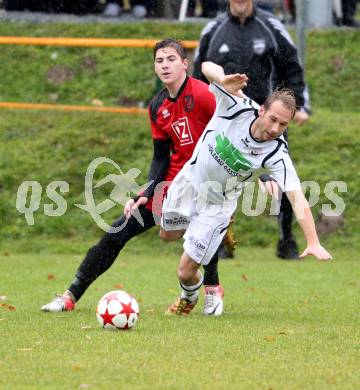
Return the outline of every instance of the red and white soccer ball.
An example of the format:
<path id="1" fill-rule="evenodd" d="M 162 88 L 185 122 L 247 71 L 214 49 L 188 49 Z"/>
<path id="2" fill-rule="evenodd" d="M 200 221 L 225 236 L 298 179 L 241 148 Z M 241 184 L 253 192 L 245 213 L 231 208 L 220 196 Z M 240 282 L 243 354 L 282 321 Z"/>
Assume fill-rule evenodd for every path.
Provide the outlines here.
<path id="1" fill-rule="evenodd" d="M 109 292 L 102 297 L 99 302 L 96 311 L 96 316 L 99 323 L 104 329 L 111 330 L 119 329 L 124 330 L 130 329 L 134 327 L 139 317 L 139 307 L 137 301 L 130 295 L 127 292 L 120 290 Z"/>

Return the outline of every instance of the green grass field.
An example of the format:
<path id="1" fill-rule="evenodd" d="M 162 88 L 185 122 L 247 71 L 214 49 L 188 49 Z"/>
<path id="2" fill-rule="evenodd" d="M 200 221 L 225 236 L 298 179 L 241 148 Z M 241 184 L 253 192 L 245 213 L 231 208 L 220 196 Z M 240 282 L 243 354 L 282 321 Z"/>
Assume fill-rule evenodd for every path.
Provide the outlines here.
<path id="1" fill-rule="evenodd" d="M 1 289 L 0 295 L 7 295 L 4 303 L 16 307 L 13 311 L 0 306 L 0 388 L 60 388 L 209 389 L 355 389 L 359 386 L 360 338 L 358 300 L 360 292 L 359 256 L 347 250 L 335 251 L 336 261 L 322 263 L 309 258 L 302 262 L 283 262 L 276 259 L 270 250 L 254 248 L 239 248 L 235 260 L 220 262 L 220 271 L 225 291 L 225 314 L 217 319 L 202 316 L 202 299 L 189 318 L 169 317 L 162 314 L 178 293 L 175 271 L 178 247 L 171 256 L 168 248 L 156 250 L 153 256 L 138 250 L 136 245 L 130 245 L 112 270 L 94 283 L 72 313 L 53 314 L 39 312 L 40 306 L 51 298 L 52 293 L 62 291 L 68 284 L 81 257 L 77 255 L 31 254 L 15 255 L 2 253 L 0 257 Z M 139 300 L 141 315 L 135 330 L 113 332 L 100 329 L 95 316 L 95 307 L 99 298 L 120 284 Z"/>
<path id="2" fill-rule="evenodd" d="M 71 113 L 11 110 L 0 111 L 0 389 L 109 389 L 253 389 L 257 390 L 320 389 L 360 389 L 360 351 L 359 302 L 360 290 L 359 227 L 360 204 L 358 175 L 360 142 L 359 134 L 360 62 L 359 31 L 352 30 L 310 31 L 307 44 L 306 75 L 311 94 L 314 114 L 305 127 L 290 126 L 291 152 L 301 179 L 318 182 L 321 190 L 318 204 L 312 208 L 316 220 L 323 203 L 330 203 L 323 193 L 326 183 L 333 180 L 346 182 L 347 192 L 338 194 L 346 204 L 342 225 L 320 238 L 334 257 L 334 261 L 323 263 L 310 258 L 300 262 L 279 261 L 274 254 L 278 232 L 275 218 L 265 215 L 255 218 L 245 218 L 238 210 L 235 227 L 239 243 L 235 260 L 220 262 L 221 281 L 225 288 L 225 314 L 219 318 L 205 318 L 202 314 L 202 300 L 189 318 L 168 318 L 162 313 L 178 294 L 175 270 L 182 244 L 163 245 L 159 240 L 156 229 L 136 238 L 127 246 L 111 269 L 92 285 L 79 303 L 75 312 L 54 314 L 40 312 L 40 307 L 68 287 L 85 252 L 103 234 L 88 214 L 75 207 L 75 203 L 84 203 L 84 176 L 89 163 L 96 157 L 105 156 L 117 162 L 124 171 L 134 167 L 140 169 L 139 183 L 145 182 L 152 150 L 148 120 L 145 116 L 90 113 Z M 143 104 L 151 97 L 155 87 L 151 50 L 100 49 L 3 46 L 0 55 L 0 101 L 89 104 L 96 98 L 106 105 Z M 202 25 L 153 23 L 114 25 L 88 25 L 38 24 L 3 22 L 0 26 L 0 35 L 108 37 L 113 38 L 160 38 L 198 39 Z M 139 300 L 141 315 L 137 328 L 128 332 L 106 332 L 96 322 L 95 309 L 100 296 L 120 285 Z M 39 208 L 34 214 L 35 225 L 28 226 L 23 215 L 16 208 L 17 189 L 24 180 L 39 181 L 43 190 Z M 71 188 L 65 196 L 68 207 L 63 217 L 44 216 L 44 205 L 51 202 L 45 192 L 47 184 L 55 180 L 66 180 Z M 97 192 L 97 201 L 107 199 L 113 187 L 107 184 Z M 109 224 L 120 213 L 121 205 L 107 212 L 104 217 Z M 299 229 L 294 228 L 299 244 L 304 245 Z M 104 166 L 99 172 L 99 178 L 108 173 Z"/>

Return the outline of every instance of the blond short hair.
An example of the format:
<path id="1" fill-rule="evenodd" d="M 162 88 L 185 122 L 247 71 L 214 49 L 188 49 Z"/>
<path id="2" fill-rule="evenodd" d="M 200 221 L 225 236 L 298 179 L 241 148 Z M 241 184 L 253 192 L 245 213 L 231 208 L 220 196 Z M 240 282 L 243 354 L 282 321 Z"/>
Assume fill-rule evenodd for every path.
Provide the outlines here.
<path id="1" fill-rule="evenodd" d="M 265 110 L 269 109 L 272 103 L 276 101 L 281 101 L 286 108 L 290 111 L 292 116 L 290 117 L 293 119 L 297 110 L 296 101 L 294 93 L 291 89 L 285 88 L 281 88 L 283 89 L 278 89 L 276 90 L 265 99 L 264 106 Z"/>

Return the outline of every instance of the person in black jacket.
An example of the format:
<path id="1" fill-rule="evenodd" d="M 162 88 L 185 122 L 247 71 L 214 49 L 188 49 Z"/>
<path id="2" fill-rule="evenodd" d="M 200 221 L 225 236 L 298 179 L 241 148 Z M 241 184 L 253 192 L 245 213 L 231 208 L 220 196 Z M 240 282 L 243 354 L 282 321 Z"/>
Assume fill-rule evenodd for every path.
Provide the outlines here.
<path id="1" fill-rule="evenodd" d="M 200 42 L 195 54 L 194 65 L 194 77 L 206 81 L 205 77 L 201 72 L 201 64 L 205 61 L 211 61 L 223 67 L 226 74 L 245 73 L 249 80 L 244 92 L 248 96 L 262 105 L 269 93 L 279 86 L 289 88 L 294 92 L 298 109 L 293 120 L 300 126 L 309 119 L 310 110 L 308 90 L 304 82 L 304 72 L 299 60 L 296 48 L 289 34 L 282 23 L 272 14 L 257 8 L 252 0 L 229 0 L 227 11 L 206 25 L 202 32 Z M 292 224 L 293 214 L 291 206 L 285 194 L 282 198 L 279 216 L 280 236 L 277 247 L 277 256 L 284 259 L 299 259 L 298 250 L 295 238 L 292 233 Z"/>

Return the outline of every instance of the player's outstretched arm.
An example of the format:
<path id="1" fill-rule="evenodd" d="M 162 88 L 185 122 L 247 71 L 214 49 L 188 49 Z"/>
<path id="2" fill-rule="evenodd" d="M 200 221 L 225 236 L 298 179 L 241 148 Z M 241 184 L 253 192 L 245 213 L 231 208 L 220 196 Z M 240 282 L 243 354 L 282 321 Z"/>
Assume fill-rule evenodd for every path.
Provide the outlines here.
<path id="1" fill-rule="evenodd" d="M 223 67 L 212 62 L 207 61 L 202 63 L 201 69 L 203 74 L 205 75 L 209 82 L 215 82 L 219 84 L 225 88 L 228 92 L 232 94 L 241 97 L 245 97 L 241 90 L 246 87 L 248 78 L 245 74 L 240 74 L 238 73 L 229 75 L 225 75 Z"/>
<path id="2" fill-rule="evenodd" d="M 290 191 L 286 193 L 294 211 L 296 217 L 304 234 L 307 244 L 307 246 L 303 253 L 299 256 L 302 258 L 308 255 L 312 255 L 321 260 L 327 260 L 332 259 L 331 255 L 326 249 L 322 247 L 319 241 L 316 231 L 314 220 L 311 212 L 310 207 L 301 189 L 296 191 Z"/>

